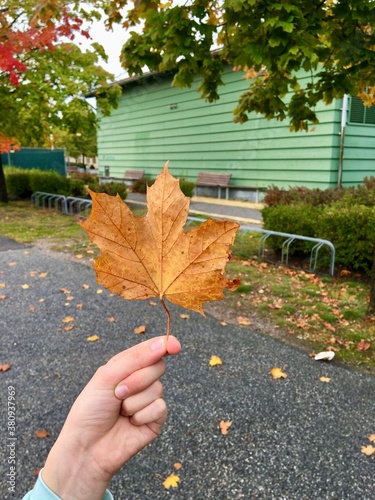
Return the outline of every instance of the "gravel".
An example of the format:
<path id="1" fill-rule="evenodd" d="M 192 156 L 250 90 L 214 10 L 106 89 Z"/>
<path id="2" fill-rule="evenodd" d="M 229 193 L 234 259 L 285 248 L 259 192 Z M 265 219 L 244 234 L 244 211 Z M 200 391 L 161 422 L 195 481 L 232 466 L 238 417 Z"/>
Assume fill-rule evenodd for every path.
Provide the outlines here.
<path id="1" fill-rule="evenodd" d="M 371 500 L 375 492 L 374 456 L 365 456 L 360 447 L 371 444 L 367 437 L 375 432 L 375 377 L 348 370 L 334 363 L 315 362 L 306 353 L 266 336 L 233 325 L 223 326 L 216 318 L 189 313 L 190 319 L 181 319 L 182 309 L 171 306 L 172 330 L 182 343 L 182 355 L 167 359 L 167 371 L 163 378 L 169 417 L 160 438 L 130 461 L 113 479 L 110 488 L 116 500 L 213 499 L 326 499 Z M 4 429 L 0 453 L 1 499 L 19 499 L 35 482 L 34 471 L 41 467 L 73 401 L 96 369 L 115 353 L 165 331 L 166 318 L 161 306 L 153 307 L 146 301 L 125 301 L 105 290 L 98 294 L 94 271 L 82 262 L 64 259 L 37 249 L 16 246 L 0 252 L 0 283 L 5 283 L 0 292 L 8 297 L 0 301 L 0 364 L 9 363 L 12 369 L 1 374 L 1 419 Z M 17 410 L 17 459 L 16 494 L 10 493 L 7 486 L 6 403 L 8 386 L 15 386 Z M 162 481 L 173 472 L 181 478 L 178 488 L 166 490 Z M 281 367 L 287 374 L 287 379 L 273 380 L 268 372 L 274 367 Z M 62 320 L 67 316 L 74 316 L 74 329 L 65 332 Z M 218 425 L 221 420 L 232 422 L 228 435 L 222 435 Z M 51 436 L 40 440 L 34 436 L 37 429 L 47 429 Z M 209 367 L 211 355 L 219 356 L 223 362 L 221 366 Z M 132 330 L 143 323 L 148 328 L 145 335 L 135 335 Z M 94 334 L 101 336 L 97 342 L 87 342 L 87 337 Z M 320 382 L 320 376 L 330 377 L 330 383 Z M 173 469 L 176 462 L 183 464 L 180 470 Z"/>

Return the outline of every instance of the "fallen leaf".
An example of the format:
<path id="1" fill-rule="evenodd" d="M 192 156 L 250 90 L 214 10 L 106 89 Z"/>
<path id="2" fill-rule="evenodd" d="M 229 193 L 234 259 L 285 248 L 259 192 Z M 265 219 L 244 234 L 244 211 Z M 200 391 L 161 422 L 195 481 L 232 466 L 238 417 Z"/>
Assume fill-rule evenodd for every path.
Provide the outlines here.
<path id="1" fill-rule="evenodd" d="M 38 271 L 30 271 L 29 274 L 31 277 L 35 277 L 38 273 Z"/>
<path id="2" fill-rule="evenodd" d="M 322 382 L 329 383 L 331 379 L 328 377 L 323 376 L 318 379 Z"/>
<path id="3" fill-rule="evenodd" d="M 42 439 L 43 439 L 50 436 L 50 434 L 48 430 L 44 429 L 38 429 L 35 434 L 37 438 Z"/>
<path id="4" fill-rule="evenodd" d="M 70 331 L 74 329 L 75 327 L 75 325 L 73 324 L 69 325 L 68 325 L 63 328 L 64 331 Z"/>
<path id="5" fill-rule="evenodd" d="M 71 293 L 70 290 L 69 290 L 66 288 L 60 288 L 60 291 L 64 293 L 65 294 L 69 294 Z"/>
<path id="6" fill-rule="evenodd" d="M 80 259 L 84 258 L 83 257 L 83 255 L 82 254 L 79 254 L 75 255 L 75 258 Z"/>
<path id="7" fill-rule="evenodd" d="M 222 435 L 227 435 L 229 431 L 230 426 L 231 428 L 232 422 L 230 421 L 220 421 L 219 425 Z"/>
<path id="8" fill-rule="evenodd" d="M 101 338 L 97 335 L 95 334 L 93 335 L 88 337 L 86 340 L 90 342 L 94 342 L 100 339 Z"/>
<path id="9" fill-rule="evenodd" d="M 239 284 L 239 280 L 226 279 L 222 274 L 230 255 L 229 247 L 233 242 L 239 224 L 235 222 L 207 220 L 198 227 L 188 231 L 184 230 L 191 198 L 184 196 L 179 187 L 179 180 L 172 177 L 166 164 L 154 183 L 147 191 L 148 213 L 143 217 L 136 217 L 119 196 L 113 197 L 89 190 L 93 203 L 91 212 L 87 220 L 81 224 L 89 234 L 91 241 L 99 246 L 101 253 L 94 263 L 98 283 L 115 293 L 129 300 L 157 297 L 163 302 L 164 297 L 173 303 L 198 312 L 204 315 L 203 304 L 207 301 L 223 299 L 223 288 L 234 290 Z"/>
<path id="10" fill-rule="evenodd" d="M 74 317 L 70 316 L 66 316 L 62 321 L 64 323 L 72 322 L 74 321 Z"/>
<path id="11" fill-rule="evenodd" d="M 46 272 L 42 272 L 44 273 L 40 273 L 39 276 L 40 278 L 44 278 L 48 276 L 48 273 Z"/>
<path id="12" fill-rule="evenodd" d="M 115 317 L 111 316 L 113 317 L 108 317 L 107 320 L 109 322 L 115 322 L 116 321 Z"/>
<path id="13" fill-rule="evenodd" d="M 34 312 L 36 308 L 34 306 L 30 306 L 29 309 L 30 312 Z"/>
<path id="14" fill-rule="evenodd" d="M 5 363 L 7 364 L 0 365 L 0 371 L 5 372 L 9 370 L 11 366 L 12 365 Z"/>
<path id="15" fill-rule="evenodd" d="M 172 474 L 167 477 L 163 483 L 163 486 L 167 489 L 172 488 L 177 488 L 180 480 L 180 478 L 176 475 L 172 473 Z"/>
<path id="16" fill-rule="evenodd" d="M 24 251 L 23 254 L 26 255 L 30 254 L 30 252 L 28 251 Z"/>
<path id="17" fill-rule="evenodd" d="M 3 300 L 7 298 L 7 295 L 0 295 L 0 300 Z"/>
<path id="18" fill-rule="evenodd" d="M 250 320 L 249 319 L 245 317 L 240 316 L 238 317 L 237 318 L 237 322 L 239 325 L 243 325 L 246 326 L 251 324 Z"/>
<path id="19" fill-rule="evenodd" d="M 281 368 L 276 367 L 272 369 L 271 369 L 269 373 L 272 377 L 274 380 L 283 378 L 283 379 L 287 378 L 287 374 L 283 372 Z"/>
<path id="20" fill-rule="evenodd" d="M 334 358 L 335 354 L 332 349 L 329 351 L 324 351 L 317 354 L 314 357 L 315 360 L 325 360 L 330 361 Z"/>
<path id="21" fill-rule="evenodd" d="M 67 296 L 66 299 L 68 301 L 70 301 L 74 300 L 74 296 Z"/>
<path id="22" fill-rule="evenodd" d="M 6 283 L 0 283 L 0 288 L 5 288 L 6 287 Z"/>
<path id="23" fill-rule="evenodd" d="M 191 317 L 187 314 L 180 314 L 180 318 L 184 319 L 188 319 Z"/>
<path id="24" fill-rule="evenodd" d="M 87 284 L 83 284 L 82 287 L 84 289 L 88 289 L 91 287 Z"/>
<path id="25" fill-rule="evenodd" d="M 375 434 L 372 434 L 368 436 L 368 438 L 370 442 L 374 442 L 375 444 Z"/>
<path id="26" fill-rule="evenodd" d="M 149 301 L 149 305 L 152 306 L 157 306 L 157 303 L 153 301 Z"/>
<path id="27" fill-rule="evenodd" d="M 365 351 L 371 348 L 371 344 L 363 339 L 361 339 L 361 341 L 357 343 L 357 350 L 361 351 Z"/>
<path id="28" fill-rule="evenodd" d="M 7 264 L 10 266 L 14 266 L 18 263 L 14 262 L 11 262 Z"/>
<path id="29" fill-rule="evenodd" d="M 180 470 L 182 468 L 182 464 L 178 462 L 177 462 L 173 464 L 173 466 L 176 470 Z"/>
<path id="30" fill-rule="evenodd" d="M 361 452 L 366 455 L 369 456 L 373 455 L 375 452 L 375 447 L 372 446 L 372 445 L 369 445 L 365 446 L 361 446 Z"/>
<path id="31" fill-rule="evenodd" d="M 45 302 L 45 298 L 42 298 L 37 301 L 40 303 L 41 303 Z"/>
<path id="32" fill-rule="evenodd" d="M 76 308 L 81 309 L 83 308 L 83 304 L 81 303 L 77 304 L 76 303 Z"/>
<path id="33" fill-rule="evenodd" d="M 213 367 L 213 366 L 222 365 L 223 362 L 222 361 L 220 357 L 213 355 L 212 354 L 210 361 L 209 360 L 209 365 Z"/>
<path id="34" fill-rule="evenodd" d="M 146 331 L 146 326 L 144 325 L 142 325 L 134 329 L 134 333 L 137 334 L 144 334 Z"/>
<path id="35" fill-rule="evenodd" d="M 227 323 L 225 321 L 221 321 L 220 324 L 222 326 L 227 326 Z"/>
<path id="36" fill-rule="evenodd" d="M 102 289 L 98 289 L 96 292 L 96 294 L 100 294 L 104 292 L 103 291 Z"/>
<path id="37" fill-rule="evenodd" d="M 24 284 L 20 286 L 22 287 L 20 288 L 25 289 L 29 289 L 29 285 L 28 284 Z"/>

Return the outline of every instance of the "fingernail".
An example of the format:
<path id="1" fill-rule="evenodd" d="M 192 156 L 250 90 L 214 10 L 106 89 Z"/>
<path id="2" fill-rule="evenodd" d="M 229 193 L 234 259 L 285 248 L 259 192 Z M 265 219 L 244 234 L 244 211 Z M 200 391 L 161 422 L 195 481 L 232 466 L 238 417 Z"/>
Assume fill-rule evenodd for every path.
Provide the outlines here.
<path id="1" fill-rule="evenodd" d="M 156 350 L 160 350 L 163 347 L 164 343 L 163 339 L 159 339 L 157 340 L 151 344 L 151 350 L 156 351 Z"/>
<path id="2" fill-rule="evenodd" d="M 128 394 L 129 394 L 129 390 L 127 386 L 124 384 L 120 384 L 122 385 L 118 385 L 115 389 L 115 396 L 119 399 L 125 399 Z"/>

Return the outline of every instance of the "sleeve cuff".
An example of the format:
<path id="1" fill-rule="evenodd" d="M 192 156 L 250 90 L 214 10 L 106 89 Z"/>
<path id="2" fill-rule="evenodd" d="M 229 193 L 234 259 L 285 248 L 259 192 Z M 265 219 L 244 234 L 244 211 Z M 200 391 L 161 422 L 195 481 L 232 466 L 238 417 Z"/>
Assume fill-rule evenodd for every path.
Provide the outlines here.
<path id="1" fill-rule="evenodd" d="M 33 489 L 24 496 L 22 500 L 61 500 L 61 498 L 59 497 L 51 490 L 48 487 L 44 482 L 42 476 L 42 469 L 39 474 L 37 481 Z M 113 496 L 109 490 L 106 490 L 102 500 L 114 500 Z"/>

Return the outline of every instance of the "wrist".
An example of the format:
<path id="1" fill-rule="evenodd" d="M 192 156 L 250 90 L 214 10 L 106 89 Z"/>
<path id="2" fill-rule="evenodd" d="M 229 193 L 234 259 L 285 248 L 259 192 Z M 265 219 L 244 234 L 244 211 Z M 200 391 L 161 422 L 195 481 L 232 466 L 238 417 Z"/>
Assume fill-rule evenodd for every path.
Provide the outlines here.
<path id="1" fill-rule="evenodd" d="M 68 445 L 62 445 L 59 437 L 52 448 L 47 458 L 43 471 L 42 477 L 45 485 L 63 500 L 102 500 L 111 477 L 104 477 L 103 471 L 100 470 L 89 452 L 76 447 L 70 449 Z"/>

